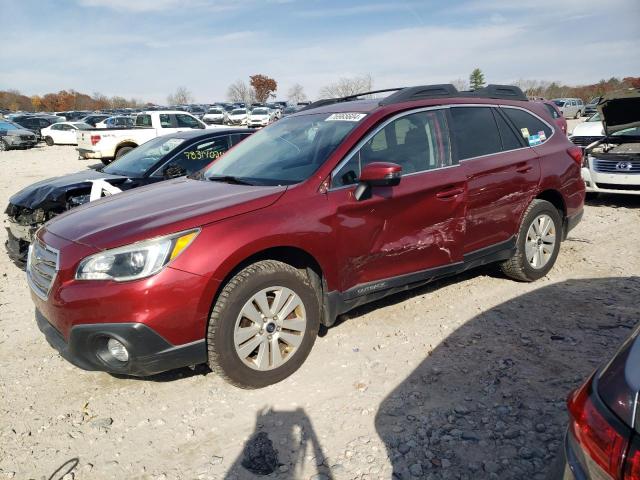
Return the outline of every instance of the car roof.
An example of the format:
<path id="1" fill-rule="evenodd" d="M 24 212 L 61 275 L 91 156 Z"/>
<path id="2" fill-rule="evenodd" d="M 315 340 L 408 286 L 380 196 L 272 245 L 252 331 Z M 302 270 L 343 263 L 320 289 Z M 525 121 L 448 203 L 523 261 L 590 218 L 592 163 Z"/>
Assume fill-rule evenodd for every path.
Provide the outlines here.
<path id="1" fill-rule="evenodd" d="M 243 128 L 220 128 L 218 129 L 211 129 L 203 131 L 199 129 L 195 129 L 164 135 L 164 137 L 179 138 L 187 140 L 188 139 L 195 139 L 202 138 L 211 137 L 215 136 L 219 134 L 248 133 L 253 133 L 254 130 Z"/>

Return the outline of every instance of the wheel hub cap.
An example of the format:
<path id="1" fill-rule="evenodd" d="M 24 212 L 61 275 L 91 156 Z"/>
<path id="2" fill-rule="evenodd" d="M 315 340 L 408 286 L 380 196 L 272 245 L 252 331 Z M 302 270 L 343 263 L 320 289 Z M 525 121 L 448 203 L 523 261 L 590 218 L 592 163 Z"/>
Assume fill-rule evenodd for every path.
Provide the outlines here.
<path id="1" fill-rule="evenodd" d="M 541 214 L 536 217 L 528 229 L 525 241 L 525 252 L 527 260 L 531 266 L 536 269 L 541 269 L 548 263 L 555 249 L 556 239 L 556 234 L 555 225 L 551 217 L 546 214 Z"/>
<path id="2" fill-rule="evenodd" d="M 274 286 L 262 290 L 256 293 L 245 303 L 236 320 L 234 328 L 234 341 L 235 351 L 244 364 L 255 370 L 266 371 L 280 367 L 292 358 L 302 342 L 306 329 L 306 312 L 301 298 L 291 289 L 280 286 Z"/>

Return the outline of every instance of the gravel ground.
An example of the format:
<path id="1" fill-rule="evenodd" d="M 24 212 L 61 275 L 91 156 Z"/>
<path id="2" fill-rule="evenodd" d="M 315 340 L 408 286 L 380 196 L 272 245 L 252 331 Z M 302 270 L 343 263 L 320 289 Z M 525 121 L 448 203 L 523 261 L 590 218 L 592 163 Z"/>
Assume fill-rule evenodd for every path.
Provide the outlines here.
<path id="1" fill-rule="evenodd" d="M 47 344 L 35 325 L 33 307 L 23 272 L 0 256 L 0 478 L 32 479 L 244 479 L 263 474 L 279 479 L 312 479 L 441 478 L 543 478 L 560 445 L 566 420 L 564 398 L 600 363 L 609 357 L 637 321 L 640 261 L 636 240 L 640 237 L 640 198 L 608 197 L 587 205 L 584 220 L 563 244 L 557 264 L 547 277 L 529 285 L 508 280 L 490 266 L 361 308 L 320 337 L 304 366 L 291 378 L 260 391 L 243 391 L 230 386 L 203 368 L 180 370 L 145 379 L 119 378 L 103 373 L 81 371 L 60 358 Z M 0 182 L 0 200 L 4 206 L 12 193 L 37 180 L 86 168 L 90 163 L 77 160 L 73 148 L 58 146 L 0 153 L 0 164 L 5 172 Z"/>

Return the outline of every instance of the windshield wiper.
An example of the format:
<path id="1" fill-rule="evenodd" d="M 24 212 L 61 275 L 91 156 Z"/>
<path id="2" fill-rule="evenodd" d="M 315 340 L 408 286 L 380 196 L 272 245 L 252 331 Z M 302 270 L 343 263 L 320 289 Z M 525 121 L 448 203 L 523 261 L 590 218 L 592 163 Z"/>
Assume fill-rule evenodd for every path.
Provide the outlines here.
<path id="1" fill-rule="evenodd" d="M 208 177 L 208 180 L 213 181 L 233 184 L 254 186 L 255 185 L 241 178 L 233 176 L 228 175 L 224 176 L 212 176 Z"/>

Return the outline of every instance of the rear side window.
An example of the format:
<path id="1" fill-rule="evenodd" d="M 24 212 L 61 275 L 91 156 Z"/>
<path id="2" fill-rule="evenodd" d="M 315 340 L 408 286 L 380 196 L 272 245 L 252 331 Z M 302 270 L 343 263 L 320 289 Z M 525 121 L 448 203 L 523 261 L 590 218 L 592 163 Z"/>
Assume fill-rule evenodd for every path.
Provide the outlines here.
<path id="1" fill-rule="evenodd" d="M 512 128 L 502 116 L 499 111 L 494 109 L 493 111 L 498 128 L 499 132 L 502 142 L 503 150 L 505 151 L 517 149 L 523 147 L 524 145 L 516 135 Z"/>
<path id="2" fill-rule="evenodd" d="M 239 134 L 233 134 L 230 136 L 231 146 L 233 146 L 239 143 L 251 135 L 250 133 L 243 133 Z"/>
<path id="3" fill-rule="evenodd" d="M 489 107 L 453 107 L 450 109 L 452 118 L 452 131 L 455 144 L 457 148 L 458 160 L 462 160 L 475 157 L 496 153 L 502 151 L 502 144 L 496 123 L 492 112 Z"/>
<path id="4" fill-rule="evenodd" d="M 171 128 L 171 116 L 167 114 L 160 114 L 159 116 L 161 128 Z"/>
<path id="5" fill-rule="evenodd" d="M 135 125 L 138 126 L 144 127 L 148 127 L 152 126 L 151 120 L 151 116 L 149 115 L 139 115 L 136 117 L 136 121 Z"/>
<path id="6" fill-rule="evenodd" d="M 540 145 L 548 140 L 552 133 L 552 129 L 546 124 L 531 114 L 521 109 L 504 107 L 501 109 L 514 124 L 527 144 L 530 146 Z"/>

